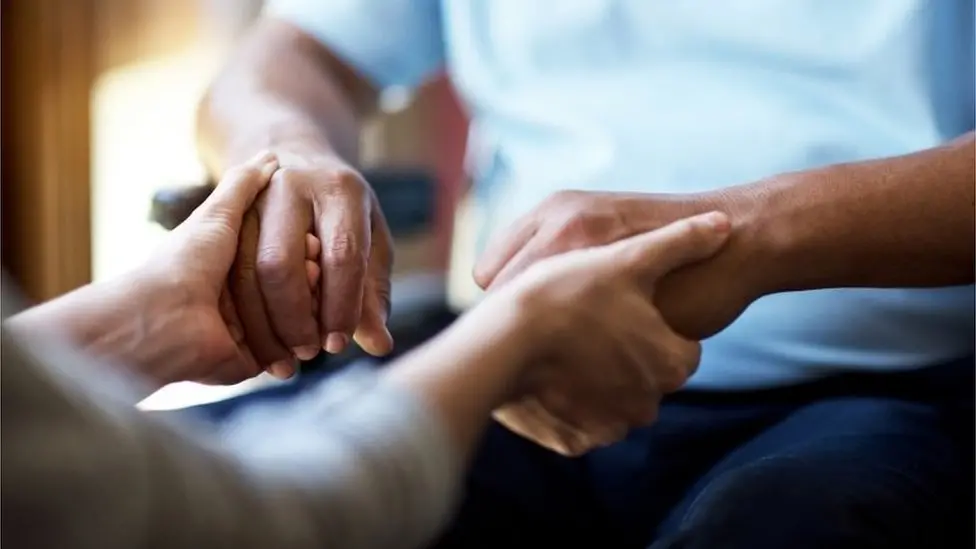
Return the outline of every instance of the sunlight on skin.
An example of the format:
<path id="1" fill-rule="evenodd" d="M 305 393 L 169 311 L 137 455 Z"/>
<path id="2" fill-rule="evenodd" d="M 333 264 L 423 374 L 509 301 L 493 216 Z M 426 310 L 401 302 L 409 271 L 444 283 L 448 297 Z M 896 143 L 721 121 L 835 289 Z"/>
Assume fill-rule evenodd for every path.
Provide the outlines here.
<path id="1" fill-rule="evenodd" d="M 95 84 L 92 109 L 93 131 L 93 276 L 96 281 L 116 276 L 146 261 L 167 232 L 149 221 L 149 210 L 153 193 L 162 188 L 200 182 L 205 175 L 194 148 L 194 120 L 196 105 L 221 60 L 215 53 L 194 49 L 182 54 L 148 60 L 106 73 Z M 263 375 L 240 384 L 227 387 L 216 387 L 187 382 L 170 385 L 151 395 L 139 405 L 145 409 L 170 409 L 219 400 L 277 382 L 269 376 Z"/>

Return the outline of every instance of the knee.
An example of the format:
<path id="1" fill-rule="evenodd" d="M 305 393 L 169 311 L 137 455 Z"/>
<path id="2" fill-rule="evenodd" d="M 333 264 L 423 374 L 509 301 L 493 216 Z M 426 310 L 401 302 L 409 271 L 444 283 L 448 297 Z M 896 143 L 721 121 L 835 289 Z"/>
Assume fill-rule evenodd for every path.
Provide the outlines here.
<path id="1" fill-rule="evenodd" d="M 673 527 L 653 547 L 657 549 L 734 548 L 831 547 L 836 548 L 878 546 L 895 547 L 928 546 L 932 539 L 918 539 L 925 535 L 911 526 L 918 523 L 917 511 L 897 494 L 874 483 L 863 482 L 859 471 L 839 466 L 824 474 L 814 471 L 802 459 L 784 457 L 764 460 L 724 473 L 716 478 L 674 518 Z"/>

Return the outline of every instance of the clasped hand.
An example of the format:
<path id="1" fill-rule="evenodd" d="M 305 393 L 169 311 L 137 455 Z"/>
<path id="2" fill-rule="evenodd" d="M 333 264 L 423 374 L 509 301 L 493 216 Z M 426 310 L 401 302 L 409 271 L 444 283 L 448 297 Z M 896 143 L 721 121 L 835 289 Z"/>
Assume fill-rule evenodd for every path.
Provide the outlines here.
<path id="1" fill-rule="evenodd" d="M 495 417 L 515 431 L 557 451 L 574 455 L 621 438 L 631 428 L 653 422 L 661 396 L 681 387 L 699 363 L 700 344 L 673 331 L 655 305 L 658 281 L 669 273 L 715 254 L 727 239 L 731 227 L 725 214 L 713 213 L 679 220 L 660 229 L 606 243 L 538 258 L 504 284 L 498 284 L 475 312 L 487 323 L 516 322 L 531 347 L 516 392 L 508 403 L 500 403 Z M 145 281 L 165 281 L 161 290 L 179 298 L 167 314 L 181 317 L 168 325 L 183 326 L 182 344 L 194 348 L 195 363 L 172 375 L 174 379 L 227 383 L 252 377 L 269 365 L 252 326 L 256 320 L 272 324 L 266 309 L 260 319 L 252 312 L 255 306 L 268 307 L 269 299 L 258 292 L 249 310 L 241 306 L 240 284 L 252 267 L 254 230 L 258 230 L 257 242 L 264 242 L 261 230 L 274 230 L 284 213 L 268 214 L 300 189 L 301 179 L 314 174 L 281 170 L 277 156 L 265 154 L 228 173 L 205 203 L 171 235 L 155 262 L 140 273 Z M 317 238 L 301 233 L 302 285 L 308 296 L 301 311 L 290 311 L 322 342 L 316 322 L 334 322 L 336 303 L 360 302 L 358 323 L 325 324 L 326 339 L 334 333 L 363 335 L 363 318 L 370 325 L 363 339 L 383 346 L 392 343 L 384 325 L 388 303 L 388 231 L 365 186 L 357 192 L 361 217 L 372 220 L 369 236 L 364 228 L 355 238 L 354 250 L 366 246 L 382 255 L 374 268 L 370 252 L 353 261 L 343 254 L 342 267 L 354 263 L 363 280 L 350 289 L 332 279 L 331 263 L 319 262 L 320 258 L 353 245 L 320 228 Z M 311 344 L 304 339 L 276 338 L 276 343 L 291 351 Z M 352 200 L 348 194 L 319 197 L 336 203 Z M 516 310 L 515 315 L 492 315 L 491 311 Z M 282 242 L 277 246 L 291 248 L 294 242 Z"/>

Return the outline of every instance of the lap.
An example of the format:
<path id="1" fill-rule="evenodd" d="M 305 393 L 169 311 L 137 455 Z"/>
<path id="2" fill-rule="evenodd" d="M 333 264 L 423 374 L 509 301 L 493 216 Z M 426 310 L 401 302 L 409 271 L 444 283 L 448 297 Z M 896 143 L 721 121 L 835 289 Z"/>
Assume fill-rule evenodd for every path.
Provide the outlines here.
<path id="1" fill-rule="evenodd" d="M 906 547 L 949 546 L 969 499 L 972 485 L 964 479 L 971 467 L 952 433 L 946 429 L 939 409 L 931 404 L 880 397 L 850 397 L 831 399 L 803 406 L 725 456 L 695 483 L 658 531 L 662 539 L 653 547 L 741 547 Z"/>
<path id="2" fill-rule="evenodd" d="M 627 440 L 579 459 L 566 459 L 528 444 L 496 427 L 489 435 L 471 471 L 465 505 L 438 547 L 480 547 L 544 543 L 546 547 L 591 540 L 599 546 L 641 547 L 660 537 L 660 547 L 804 547 L 874 546 L 903 546 L 913 540 L 927 547 L 954 525 L 973 523 L 958 512 L 968 505 L 973 453 L 960 443 L 972 438 L 971 382 L 963 383 L 966 409 L 956 408 L 941 386 L 922 391 L 930 376 L 855 378 L 798 390 L 772 391 L 759 395 L 703 395 L 664 402 L 656 425 L 635 431 Z M 971 381 L 972 363 L 962 363 Z M 957 431 L 962 416 L 970 426 Z"/>
<path id="3" fill-rule="evenodd" d="M 960 510 L 970 510 L 972 478 L 972 360 L 961 365 L 969 379 L 951 381 L 962 390 L 967 410 L 953 409 L 941 386 L 918 392 L 930 378 L 910 379 L 894 392 L 889 376 L 788 390 L 729 395 L 690 394 L 664 401 L 656 425 L 633 432 L 625 441 L 576 459 L 565 458 L 528 443 L 495 424 L 489 429 L 469 472 L 463 505 L 437 547 L 570 546 L 644 547 L 657 537 L 659 547 L 805 547 L 874 546 L 901 546 L 920 539 L 920 546 L 944 546 L 936 537 L 951 531 L 952 521 L 972 526 L 971 516 L 960 519 Z M 268 393 L 204 408 L 206 414 L 218 419 L 256 399 L 289 398 L 325 375 L 320 374 Z"/>

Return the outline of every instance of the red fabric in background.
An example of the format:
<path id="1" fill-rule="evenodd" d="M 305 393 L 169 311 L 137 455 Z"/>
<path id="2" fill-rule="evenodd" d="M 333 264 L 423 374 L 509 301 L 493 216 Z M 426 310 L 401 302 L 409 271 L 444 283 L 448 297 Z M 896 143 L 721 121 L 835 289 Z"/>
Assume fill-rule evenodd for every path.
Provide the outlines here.
<path id="1" fill-rule="evenodd" d="M 454 209 L 465 189 L 464 158 L 468 127 L 468 119 L 452 86 L 445 76 L 432 84 L 430 91 L 435 108 L 431 109 L 431 127 L 434 128 L 433 162 L 438 189 L 434 223 L 438 238 L 436 260 L 439 267 L 446 268 L 448 264 L 453 226 Z"/>

